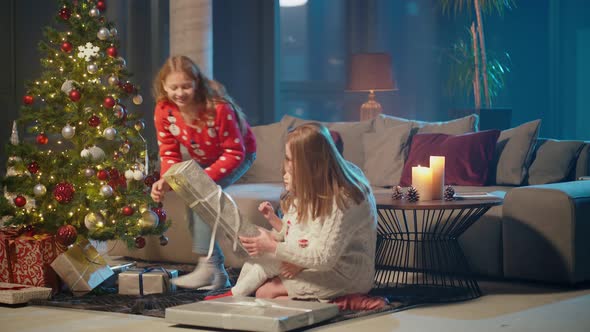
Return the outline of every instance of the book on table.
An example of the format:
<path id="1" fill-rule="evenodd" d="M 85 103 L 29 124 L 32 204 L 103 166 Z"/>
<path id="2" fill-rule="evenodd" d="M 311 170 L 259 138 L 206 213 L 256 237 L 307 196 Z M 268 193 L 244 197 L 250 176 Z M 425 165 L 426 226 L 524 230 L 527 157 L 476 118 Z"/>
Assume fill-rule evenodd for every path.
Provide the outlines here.
<path id="1" fill-rule="evenodd" d="M 456 200 L 475 199 L 482 199 L 482 200 L 486 199 L 501 198 L 491 193 L 485 192 L 466 192 L 460 193 L 462 192 L 459 192 L 455 193 L 454 197 Z"/>

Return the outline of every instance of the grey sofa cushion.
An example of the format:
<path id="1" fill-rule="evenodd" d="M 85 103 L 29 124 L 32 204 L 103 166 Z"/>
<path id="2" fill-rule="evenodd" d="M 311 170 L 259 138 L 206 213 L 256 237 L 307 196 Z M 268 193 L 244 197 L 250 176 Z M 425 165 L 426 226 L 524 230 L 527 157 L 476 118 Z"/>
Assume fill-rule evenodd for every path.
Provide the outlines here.
<path id="1" fill-rule="evenodd" d="M 280 122 L 267 125 L 255 126 L 251 128 L 257 140 L 257 154 L 256 159 L 251 167 L 238 182 L 241 183 L 251 183 L 282 182 L 282 177 L 281 168 L 285 151 L 285 145 L 287 128 Z"/>
<path id="2" fill-rule="evenodd" d="M 498 140 L 496 148 L 495 167 L 496 165 L 495 180 L 495 184 L 500 185 L 521 185 L 526 177 L 528 168 L 530 164 L 539 130 L 541 120 L 536 120 L 522 124 L 517 127 L 502 131 Z"/>
<path id="3" fill-rule="evenodd" d="M 460 135 L 466 133 L 477 131 L 478 120 L 478 116 L 474 114 L 461 118 L 444 122 L 428 122 L 415 120 L 411 120 L 392 116 L 381 114 L 375 120 L 374 126 L 376 133 L 384 129 L 408 123 L 411 123 L 413 128 L 416 128 L 417 133 L 441 133 L 451 135 Z"/>
<path id="4" fill-rule="evenodd" d="M 542 184 L 553 183 L 568 180 L 568 177 L 571 173 L 572 169 L 575 165 L 579 154 L 584 145 L 583 141 L 561 141 L 549 139 L 543 141 L 537 149 L 535 157 L 528 171 L 529 176 L 528 183 L 533 185 L 538 184 Z"/>

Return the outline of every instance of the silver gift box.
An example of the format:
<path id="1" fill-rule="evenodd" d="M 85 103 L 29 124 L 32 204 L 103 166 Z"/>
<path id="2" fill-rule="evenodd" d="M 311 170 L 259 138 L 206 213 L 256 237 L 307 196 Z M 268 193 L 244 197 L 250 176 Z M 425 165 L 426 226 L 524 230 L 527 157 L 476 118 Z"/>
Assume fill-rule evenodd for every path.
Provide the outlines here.
<path id="1" fill-rule="evenodd" d="M 239 241 L 238 236 L 245 236 L 250 237 L 259 235 L 259 231 L 255 225 L 246 220 L 240 213 L 234 200 L 215 183 L 194 160 L 190 160 L 173 165 L 163 176 L 166 181 L 171 187 L 199 217 L 214 229 L 216 221 L 218 224 L 216 239 L 221 242 L 230 243 L 234 255 L 238 258 L 243 260 L 248 258 L 248 254 Z"/>
<path id="2" fill-rule="evenodd" d="M 162 294 L 173 292 L 176 290 L 176 286 L 170 282 L 170 279 L 178 277 L 178 270 L 171 270 L 155 269 L 144 272 L 144 269 L 132 269 L 121 273 L 118 275 L 119 281 L 119 294 L 126 295 L 137 295 Z M 143 294 L 140 291 L 140 273 L 143 286 Z"/>
<path id="3" fill-rule="evenodd" d="M 230 330 L 269 331 L 270 332 L 287 331 L 315 324 L 333 317 L 339 313 L 338 305 L 316 302 L 285 300 L 272 300 L 233 296 L 206 301 L 182 305 L 165 309 L 165 320 L 170 323 L 204 327 L 220 328 Z"/>

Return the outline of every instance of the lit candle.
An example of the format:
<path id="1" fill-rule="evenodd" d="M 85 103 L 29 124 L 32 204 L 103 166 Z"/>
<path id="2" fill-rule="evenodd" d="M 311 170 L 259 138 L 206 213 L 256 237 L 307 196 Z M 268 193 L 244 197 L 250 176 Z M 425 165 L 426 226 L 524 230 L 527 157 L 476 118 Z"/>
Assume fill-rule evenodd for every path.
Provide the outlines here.
<path id="1" fill-rule="evenodd" d="M 432 200 L 439 200 L 443 199 L 444 195 L 444 188 L 445 166 L 445 156 L 430 156 L 430 168 L 432 171 Z"/>
<path id="2" fill-rule="evenodd" d="M 416 167 L 412 167 L 412 186 L 416 188 L 419 194 L 419 201 L 428 201 L 432 200 L 432 172 L 431 168 L 418 166 Z"/>

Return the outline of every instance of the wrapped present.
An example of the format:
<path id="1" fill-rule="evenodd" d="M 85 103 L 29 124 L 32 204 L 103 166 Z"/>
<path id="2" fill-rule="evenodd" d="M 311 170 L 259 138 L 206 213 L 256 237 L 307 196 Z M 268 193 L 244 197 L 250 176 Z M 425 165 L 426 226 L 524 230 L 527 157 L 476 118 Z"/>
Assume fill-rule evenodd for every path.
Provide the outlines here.
<path id="1" fill-rule="evenodd" d="M 220 241 L 227 241 L 231 242 L 234 255 L 240 259 L 244 259 L 248 258 L 248 254 L 239 241 L 238 236 L 246 236 L 250 237 L 258 235 L 259 231 L 255 225 L 247 221 L 240 213 L 234 200 L 215 183 L 194 160 L 191 160 L 175 164 L 162 176 L 171 187 L 203 221 L 210 225 L 213 233 L 222 238 Z"/>
<path id="2" fill-rule="evenodd" d="M 59 279 L 57 275 L 50 265 L 56 258 L 65 249 L 57 244 L 53 235 L 47 234 L 37 234 L 39 235 L 29 236 L 23 235 L 18 237 L 13 240 L 14 250 L 14 261 L 12 264 L 13 278 L 13 282 L 17 284 L 46 287 L 50 287 L 55 291 L 59 291 Z"/>
<path id="3" fill-rule="evenodd" d="M 128 295 L 135 295 L 162 294 L 172 292 L 176 290 L 176 286 L 171 283 L 170 279 L 178 277 L 178 270 L 167 270 L 161 267 L 149 267 L 151 268 L 139 269 L 134 269 L 123 272 L 119 274 L 119 294 Z"/>
<path id="4" fill-rule="evenodd" d="M 7 304 L 21 304 L 26 303 L 34 299 L 47 299 L 51 296 L 52 288 L 39 287 L 0 282 L 0 303 Z"/>
<path id="5" fill-rule="evenodd" d="M 117 287 L 118 281 L 118 276 L 119 274 L 128 270 L 136 266 L 137 262 L 129 262 L 131 263 L 127 263 L 109 267 L 114 274 L 104 281 L 101 285 L 101 286 L 106 287 L 113 287 L 111 288 Z"/>
<path id="6" fill-rule="evenodd" d="M 10 227 L 0 228 L 0 282 L 6 282 L 10 283 L 14 282 L 13 273 L 14 255 L 14 238 L 20 235 L 21 231 L 19 229 Z"/>
<path id="7" fill-rule="evenodd" d="M 88 240 L 84 239 L 71 246 L 68 250 L 57 257 L 53 262 L 51 266 L 75 295 L 82 295 L 89 292 L 113 275 L 113 271 L 110 269 L 105 260 L 98 252 L 94 246 L 92 246 Z"/>
<path id="8" fill-rule="evenodd" d="M 232 296 L 207 301 L 188 304 L 167 308 L 165 314 L 165 321 L 172 323 L 204 327 L 221 328 L 231 330 L 269 331 L 287 331 L 315 324 L 333 317 L 337 315 L 339 311 L 338 307 L 334 304 L 316 302 L 285 300 L 266 300 L 249 297 Z"/>

